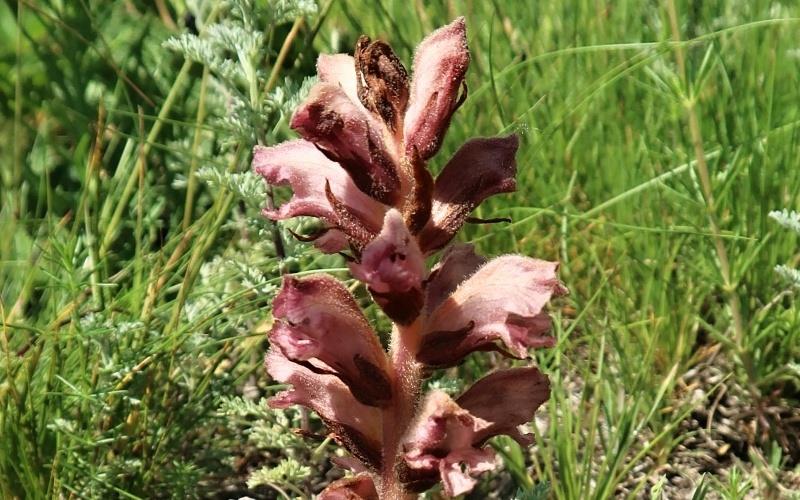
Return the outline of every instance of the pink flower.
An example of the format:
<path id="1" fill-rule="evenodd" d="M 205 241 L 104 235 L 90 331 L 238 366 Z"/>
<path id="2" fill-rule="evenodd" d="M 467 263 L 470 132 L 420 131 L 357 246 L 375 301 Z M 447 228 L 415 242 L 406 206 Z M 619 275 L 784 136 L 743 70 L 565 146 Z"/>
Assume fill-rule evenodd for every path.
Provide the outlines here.
<path id="1" fill-rule="evenodd" d="M 268 372 L 273 379 L 291 385 L 291 389 L 279 393 L 269 400 L 269 405 L 274 408 L 285 408 L 295 405 L 304 406 L 316 412 L 329 429 L 336 441 L 356 457 L 370 469 L 379 470 L 381 466 L 381 412 L 379 408 L 365 405 L 356 399 L 345 384 L 335 375 L 317 373 L 308 367 L 290 360 L 280 350 L 272 349 L 266 355 L 265 362 Z"/>
<path id="2" fill-rule="evenodd" d="M 320 493 L 317 500 L 378 500 L 378 495 L 373 481 L 369 474 L 361 473 L 354 476 L 346 477 L 333 482 Z"/>
<path id="3" fill-rule="evenodd" d="M 516 135 L 501 138 L 485 138 L 473 139 L 464 144 L 447 164 L 436 180 L 433 195 L 431 217 L 419 236 L 421 248 L 440 248 L 447 244 L 464 223 L 471 212 L 485 199 L 494 194 L 513 192 L 516 188 L 515 176 L 516 172 L 515 154 L 519 144 Z"/>
<path id="4" fill-rule="evenodd" d="M 533 443 L 533 436 L 520 432 L 520 426 L 530 421 L 538 407 L 549 398 L 550 386 L 547 377 L 534 367 L 521 367 L 497 371 L 479 380 L 456 400 L 458 405 L 467 410 L 473 415 L 486 421 L 490 424 L 477 435 L 480 443 L 492 437 L 503 434 L 508 435 L 524 446 Z"/>
<path id="5" fill-rule="evenodd" d="M 470 491 L 476 482 L 473 476 L 495 468 L 495 457 L 493 451 L 476 445 L 479 435 L 490 426 L 489 422 L 476 417 L 457 405 L 446 393 L 435 391 L 428 394 L 421 411 L 406 438 L 400 478 L 414 491 L 423 491 L 442 479 L 447 496 L 455 496 Z"/>
<path id="6" fill-rule="evenodd" d="M 253 167 L 271 185 L 289 184 L 294 192 L 292 199 L 279 209 L 264 212 L 266 216 L 277 220 L 302 215 L 320 217 L 329 231 L 317 245 L 326 252 L 337 252 L 352 247 L 357 255 L 379 233 L 386 211 L 397 208 L 410 232 L 417 237 L 421 251 L 426 255 L 445 246 L 463 224 L 472 210 L 488 196 L 514 190 L 516 136 L 468 141 L 452 158 L 434 182 L 425 164 L 439 149 L 451 118 L 466 96 L 465 75 L 470 61 L 464 19 L 460 18 L 429 35 L 418 47 L 413 66 L 413 80 L 387 43 L 363 37 L 358 40 L 354 57 L 342 54 L 320 56 L 317 67 L 320 80 L 292 117 L 291 125 L 304 139 L 272 147 L 255 147 Z"/>
<path id="7" fill-rule="evenodd" d="M 281 220 L 298 216 L 309 216 L 321 218 L 334 232 L 346 236 L 339 243 L 325 249 L 337 251 L 347 248 L 344 244 L 349 239 L 364 246 L 380 229 L 383 218 L 384 206 L 358 189 L 349 175 L 336 163 L 328 159 L 310 142 L 298 140 L 267 148 L 259 146 L 254 150 L 253 167 L 255 172 L 263 176 L 269 184 L 278 185 L 290 184 L 295 194 L 290 201 L 276 210 L 264 210 L 263 215 L 274 220 Z"/>
<path id="8" fill-rule="evenodd" d="M 350 293 L 339 281 L 328 275 L 321 274 L 300 279 L 284 276 L 282 288 L 273 303 L 273 313 L 276 323 L 269 335 L 271 343 L 282 351 L 284 356 L 316 373 L 333 374 L 346 384 L 356 399 L 369 406 L 384 406 L 391 398 L 391 389 L 386 369 L 386 356 L 374 332 Z"/>
<path id="9" fill-rule="evenodd" d="M 466 98 L 466 88 L 464 81 L 470 58 L 466 40 L 465 21 L 463 17 L 429 35 L 418 47 L 414 61 L 414 78 L 411 88 L 410 101 L 404 125 L 405 149 L 407 155 L 416 150 L 424 160 L 432 157 L 439 149 L 443 137 L 453 114 Z M 459 89 L 464 86 L 463 93 L 459 94 Z"/>
<path id="10" fill-rule="evenodd" d="M 495 372 L 481 379 L 455 401 L 442 392 L 433 392 L 428 395 L 422 409 L 405 438 L 403 446 L 402 478 L 411 489 L 423 491 L 440 480 L 444 483 L 444 492 L 449 496 L 456 496 L 470 491 L 476 482 L 474 476 L 495 468 L 494 452 L 483 444 L 490 438 L 502 434 L 507 434 L 524 444 L 530 444 L 531 439 L 518 430 L 519 425 L 529 422 L 535 411 L 549 396 L 549 384 L 546 377 L 535 368 L 518 368 Z"/>
<path id="11" fill-rule="evenodd" d="M 421 309 L 423 298 L 422 294 L 423 280 L 426 274 L 424 258 L 417 244 L 397 210 L 391 209 L 386 214 L 383 228 L 378 236 L 364 248 L 359 262 L 349 264 L 353 276 L 365 283 L 375 299 L 391 319 L 403 324 L 411 323 L 418 315 Z"/>
<path id="12" fill-rule="evenodd" d="M 497 350 L 515 357 L 525 358 L 528 348 L 551 347 L 555 339 L 546 335 L 550 328 L 550 319 L 543 308 L 552 296 L 565 294 L 566 290 L 556 276 L 557 263 L 510 255 L 497 258 L 487 263 L 457 287 L 449 297 L 443 301 L 423 319 L 422 342 L 416 358 L 428 365 L 443 367 L 455 365 L 468 354 L 477 350 Z"/>
<path id="13" fill-rule="evenodd" d="M 286 204 L 263 213 L 276 221 L 301 215 L 319 218 L 325 224 L 320 232 L 306 237 L 327 253 L 349 251 L 348 266 L 393 324 L 387 353 L 347 286 L 333 277 L 321 274 L 300 278 L 286 275 L 273 304 L 274 323 L 265 365 L 272 378 L 290 386 L 269 400 L 271 407 L 305 406 L 318 414 L 333 438 L 352 455 L 334 461 L 356 474 L 330 484 L 320 495 L 324 500 L 406 498 L 441 481 L 448 497 L 471 491 L 478 475 L 495 467 L 497 458 L 485 442 L 494 436 L 507 435 L 526 447 L 533 439 L 523 428 L 550 393 L 548 379 L 534 366 L 500 370 L 485 376 L 455 400 L 437 390 L 423 395 L 423 380 L 438 368 L 455 366 L 472 353 L 492 350 L 517 359 L 527 358 L 529 349 L 553 346 L 546 303 L 567 291 L 557 277 L 558 263 L 511 255 L 487 261 L 466 244 L 447 246 L 476 206 L 490 196 L 515 190 L 517 136 L 467 140 L 433 179 L 427 164 L 439 149 L 453 115 L 466 96 L 465 75 L 469 61 L 464 20 L 460 18 L 428 36 L 419 46 L 413 64 L 413 80 L 387 43 L 360 37 L 353 57 L 346 55 L 319 56 L 319 82 L 293 116 L 291 125 L 303 138 L 275 146 L 255 148 L 253 167 L 271 185 L 288 185 L 294 193 Z M 440 261 L 429 272 L 425 260 L 444 248 Z"/>

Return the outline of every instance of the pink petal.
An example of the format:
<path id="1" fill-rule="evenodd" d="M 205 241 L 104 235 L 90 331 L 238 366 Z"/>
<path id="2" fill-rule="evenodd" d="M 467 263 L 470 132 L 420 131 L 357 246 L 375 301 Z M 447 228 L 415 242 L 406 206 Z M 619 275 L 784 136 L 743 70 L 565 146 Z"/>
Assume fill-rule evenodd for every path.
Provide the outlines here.
<path id="1" fill-rule="evenodd" d="M 336 163 L 328 159 L 312 143 L 302 140 L 296 140 L 269 147 L 256 146 L 254 150 L 253 169 L 271 185 L 290 185 L 294 193 L 291 199 L 279 208 L 274 210 L 264 210 L 264 215 L 274 220 L 280 220 L 298 216 L 307 216 L 318 217 L 334 225 L 338 224 L 340 218 L 326 193 L 326 184 L 329 183 L 331 192 L 341 205 L 364 225 L 377 232 L 382 224 L 385 206 L 368 196 L 357 188 L 350 176 Z"/>
<path id="2" fill-rule="evenodd" d="M 485 258 L 475 253 L 473 245 L 468 244 L 453 244 L 444 251 L 440 261 L 432 270 L 425 288 L 425 307 L 427 312 L 431 312 L 450 296 L 458 286 L 486 262 Z"/>
<path id="3" fill-rule="evenodd" d="M 545 335 L 550 325 L 549 319 L 543 309 L 552 296 L 567 293 L 556 274 L 558 263 L 511 255 L 497 258 L 486 264 L 456 289 L 451 296 L 432 312 L 425 322 L 423 336 L 417 359 L 432 366 L 451 366 L 457 364 L 464 356 L 476 350 L 496 350 L 495 341 L 500 341 L 510 353 L 520 358 L 526 357 L 527 348 L 553 346 L 554 338 Z"/>
<path id="4" fill-rule="evenodd" d="M 303 241 L 308 241 L 313 242 L 314 246 L 325 253 L 335 253 L 340 252 L 349 248 L 349 241 L 346 234 L 339 230 L 334 228 L 326 227 L 319 231 L 315 234 L 310 236 L 302 236 L 295 234 L 295 236 Z"/>
<path id="5" fill-rule="evenodd" d="M 320 493 L 317 500 L 378 500 L 378 495 L 373 481 L 369 474 L 365 473 L 361 473 L 354 476 L 346 477 L 333 482 Z"/>
<path id="6" fill-rule="evenodd" d="M 330 461 L 337 466 L 343 469 L 351 471 L 356 474 L 367 471 L 366 467 L 357 459 L 351 456 L 330 456 Z"/>
<path id="7" fill-rule="evenodd" d="M 363 281 L 372 289 L 380 293 L 397 292 L 404 292 L 414 288 L 420 288 L 425 268 L 424 259 L 414 239 L 408 230 L 401 214 L 395 209 L 391 209 L 386 213 L 382 230 L 376 239 L 364 248 L 360 263 L 351 264 L 350 268 L 355 277 Z"/>
<path id="8" fill-rule="evenodd" d="M 308 97 L 296 111 L 291 121 L 291 127 L 299 132 L 302 137 L 318 146 L 328 158 L 340 164 L 343 169 L 349 173 L 355 184 L 361 191 L 384 203 L 393 204 L 399 188 L 399 179 L 395 164 L 383 141 L 381 133 L 382 127 L 363 107 L 353 102 L 343 89 L 338 84 L 321 82 L 313 87 Z"/>
<path id="9" fill-rule="evenodd" d="M 460 17 L 450 24 L 433 32 L 421 42 L 417 49 L 413 66 L 413 77 L 409 105 L 405 118 L 404 128 L 406 155 L 410 156 L 415 148 L 423 159 L 428 159 L 438 151 L 452 115 L 461 102 L 459 94 L 470 59 L 466 38 L 465 19 Z"/>
<path id="10" fill-rule="evenodd" d="M 549 398 L 550 392 L 548 378 L 534 367 L 523 367 L 497 371 L 486 376 L 478 381 L 457 399 L 457 404 L 473 415 L 490 423 L 490 426 L 479 433 L 479 438 L 482 442 L 496 435 L 507 434 L 523 445 L 532 444 L 532 436 L 521 434 L 518 427 L 531 421 L 537 408 Z"/>
<path id="11" fill-rule="evenodd" d="M 513 192 L 516 188 L 516 167 L 515 156 L 519 143 L 516 134 L 500 138 L 479 138 L 468 141 L 458 150 L 436 179 L 433 196 L 431 219 L 419 237 L 421 249 L 427 252 L 443 247 L 455 235 L 474 208 L 490 196 L 500 193 Z"/>
<path id="12" fill-rule="evenodd" d="M 274 380 L 291 385 L 290 389 L 280 392 L 268 401 L 271 408 L 285 408 L 295 405 L 304 406 L 316 412 L 324 422 L 339 443 L 365 464 L 374 469 L 379 469 L 381 461 L 381 410 L 361 403 L 353 396 L 345 384 L 336 376 L 316 373 L 307 367 L 292 361 L 285 356 L 280 349 L 269 349 L 265 361 L 268 372 Z"/>
<path id="13" fill-rule="evenodd" d="M 489 423 L 471 414 L 459 406 L 447 395 L 439 390 L 429 393 L 418 416 L 403 442 L 404 458 L 403 467 L 409 469 L 401 476 L 411 480 L 418 485 L 428 484 L 437 479 L 443 480 L 445 493 L 450 497 L 469 492 L 475 484 L 474 476 L 482 472 L 493 469 L 495 465 L 493 451 L 488 448 L 481 448 L 480 433 L 489 427 Z"/>
<path id="14" fill-rule="evenodd" d="M 277 321 L 269 336 L 271 343 L 279 348 L 286 357 L 317 372 L 335 374 L 344 382 L 359 401 L 370 406 L 384 406 L 391 398 L 391 386 L 386 371 L 386 356 L 375 334 L 351 294 L 343 284 L 330 275 L 321 274 L 298 279 L 284 275 L 282 288 L 273 302 L 273 314 Z"/>
<path id="15" fill-rule="evenodd" d="M 358 98 L 356 77 L 355 62 L 352 56 L 345 54 L 322 54 L 318 57 L 317 64 L 317 70 L 319 81 L 332 84 L 340 86 L 354 104 L 355 103 L 365 111 Z"/>
<path id="16" fill-rule="evenodd" d="M 350 263 L 352 275 L 365 283 L 378 302 L 392 319 L 406 324 L 416 318 L 422 305 L 422 281 L 426 272 L 424 259 L 415 240 L 409 231 L 399 211 L 390 208 L 385 217 L 383 228 L 378 236 L 362 250 L 360 262 Z"/>
<path id="17" fill-rule="evenodd" d="M 452 453 L 438 463 L 445 493 L 449 496 L 453 497 L 470 492 L 478 482 L 473 476 L 495 469 L 497 464 L 493 450 L 485 448 L 478 449 L 470 447 L 470 449 Z"/>

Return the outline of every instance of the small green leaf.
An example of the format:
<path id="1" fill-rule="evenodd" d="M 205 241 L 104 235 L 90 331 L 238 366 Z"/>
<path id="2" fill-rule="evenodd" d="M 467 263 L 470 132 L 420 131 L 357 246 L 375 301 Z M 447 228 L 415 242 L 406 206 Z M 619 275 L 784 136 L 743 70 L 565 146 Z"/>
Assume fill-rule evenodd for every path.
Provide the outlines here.
<path id="1" fill-rule="evenodd" d="M 549 497 L 550 489 L 550 485 L 549 481 L 543 481 L 536 484 L 531 488 L 527 490 L 519 489 L 515 495 L 513 500 L 545 500 Z"/>

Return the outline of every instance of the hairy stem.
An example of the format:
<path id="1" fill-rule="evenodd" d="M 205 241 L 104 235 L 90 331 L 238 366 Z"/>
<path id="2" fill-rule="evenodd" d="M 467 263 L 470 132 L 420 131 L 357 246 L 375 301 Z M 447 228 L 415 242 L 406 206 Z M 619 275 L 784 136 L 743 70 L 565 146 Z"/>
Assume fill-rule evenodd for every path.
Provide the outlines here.
<path id="1" fill-rule="evenodd" d="M 414 358 L 418 342 L 420 325 L 419 320 L 407 326 L 395 325 L 390 354 L 393 398 L 392 403 L 383 413 L 383 468 L 380 480 L 380 499 L 397 500 L 414 498 L 413 494 L 408 493 L 398 478 L 396 472 L 397 458 L 400 452 L 401 440 L 410 425 L 415 413 L 421 387 L 422 375 L 422 367 Z"/>

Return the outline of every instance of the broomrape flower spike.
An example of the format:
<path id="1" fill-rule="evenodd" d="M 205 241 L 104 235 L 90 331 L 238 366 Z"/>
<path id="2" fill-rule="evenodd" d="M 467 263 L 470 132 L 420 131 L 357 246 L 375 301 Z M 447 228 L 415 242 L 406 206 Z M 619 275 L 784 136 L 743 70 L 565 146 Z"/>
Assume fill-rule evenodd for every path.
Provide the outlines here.
<path id="1" fill-rule="evenodd" d="M 268 374 L 290 387 L 269 400 L 273 408 L 302 405 L 318 413 L 333 438 L 353 456 L 337 462 L 354 473 L 327 486 L 320 499 L 409 499 L 441 482 L 445 494 L 452 497 L 472 490 L 480 473 L 496 468 L 496 457 L 486 441 L 502 433 L 527 446 L 533 439 L 521 429 L 550 394 L 548 378 L 535 367 L 520 367 L 492 372 L 455 399 L 440 390 L 422 394 L 422 380 L 438 368 L 455 366 L 474 351 L 496 351 L 510 358 L 527 359 L 529 349 L 554 345 L 545 306 L 552 297 L 567 293 L 557 276 L 558 264 L 511 254 L 487 261 L 467 245 L 450 243 L 473 209 L 490 196 L 515 190 L 517 136 L 470 139 L 455 153 L 435 179 L 426 166 L 439 149 L 453 115 L 466 97 L 465 75 L 470 60 L 463 17 L 429 35 L 418 47 L 410 75 L 387 43 L 360 37 L 353 55 L 321 55 L 317 64 L 319 81 L 293 115 L 291 125 L 303 138 L 270 147 L 256 146 L 252 167 L 271 185 L 290 185 L 294 195 L 280 207 L 264 210 L 264 215 L 276 221 L 301 215 L 319 218 L 323 227 L 318 233 L 304 236 L 324 252 L 345 254 L 353 277 L 362 282 L 393 324 L 388 353 L 347 288 L 334 277 L 322 274 L 300 278 L 286 276 L 272 307 L 275 319 L 266 360 Z M 439 263 L 427 270 L 425 259 L 443 250 Z"/>

